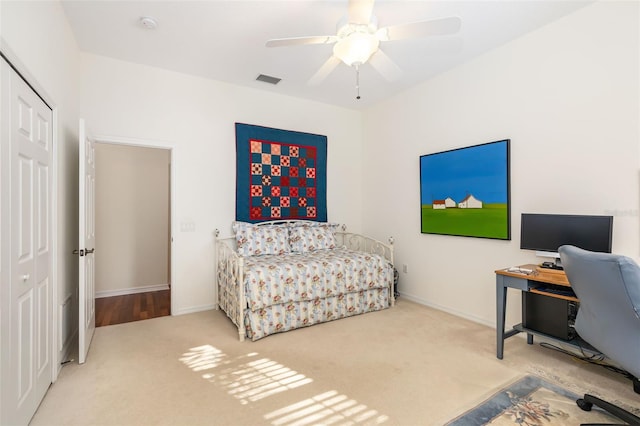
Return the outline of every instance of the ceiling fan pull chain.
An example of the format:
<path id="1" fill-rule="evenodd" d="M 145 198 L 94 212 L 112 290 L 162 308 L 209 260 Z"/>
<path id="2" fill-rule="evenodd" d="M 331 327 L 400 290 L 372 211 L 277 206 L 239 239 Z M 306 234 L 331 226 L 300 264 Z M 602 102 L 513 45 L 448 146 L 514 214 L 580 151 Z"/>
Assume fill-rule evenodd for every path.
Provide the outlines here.
<path id="1" fill-rule="evenodd" d="M 359 72 L 359 65 L 355 65 L 356 73 L 356 94 L 357 94 L 356 98 L 358 101 L 361 97 L 360 96 L 360 91 Z"/>

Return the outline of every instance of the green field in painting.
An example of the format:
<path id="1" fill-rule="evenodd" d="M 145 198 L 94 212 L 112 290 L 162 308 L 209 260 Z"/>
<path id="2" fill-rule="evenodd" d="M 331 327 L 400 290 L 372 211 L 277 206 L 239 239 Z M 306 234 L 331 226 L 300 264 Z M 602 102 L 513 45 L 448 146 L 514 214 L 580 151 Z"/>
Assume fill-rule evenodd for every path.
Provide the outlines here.
<path id="1" fill-rule="evenodd" d="M 427 233 L 449 235 L 456 235 L 491 238 L 504 239 L 508 239 L 508 212 L 506 204 L 485 204 L 482 209 L 463 209 L 459 208 L 439 209 L 433 209 L 431 205 L 422 205 L 422 232 Z"/>

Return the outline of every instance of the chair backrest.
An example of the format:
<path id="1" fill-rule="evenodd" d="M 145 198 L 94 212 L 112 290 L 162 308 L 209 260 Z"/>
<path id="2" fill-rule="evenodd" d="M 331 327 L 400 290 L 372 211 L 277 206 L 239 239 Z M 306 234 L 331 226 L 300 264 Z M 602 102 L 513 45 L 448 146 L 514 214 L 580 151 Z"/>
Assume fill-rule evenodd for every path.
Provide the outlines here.
<path id="1" fill-rule="evenodd" d="M 580 302 L 575 328 L 581 338 L 603 353 L 614 362 L 635 376 L 640 378 L 640 267 L 630 258 L 619 255 L 587 251 L 574 246 L 564 245 L 558 250 L 567 277 Z"/>

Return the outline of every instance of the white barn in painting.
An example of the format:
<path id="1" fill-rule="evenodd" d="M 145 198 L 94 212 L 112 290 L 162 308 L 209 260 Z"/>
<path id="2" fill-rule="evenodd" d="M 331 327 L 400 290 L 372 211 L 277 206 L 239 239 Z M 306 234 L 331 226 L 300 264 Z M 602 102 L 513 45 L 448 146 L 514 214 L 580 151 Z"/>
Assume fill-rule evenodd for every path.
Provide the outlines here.
<path id="1" fill-rule="evenodd" d="M 440 209 L 453 208 L 457 207 L 455 202 L 452 198 L 448 197 L 446 199 L 442 200 L 434 200 L 432 204 L 432 208 L 435 209 Z"/>
<path id="2" fill-rule="evenodd" d="M 468 194 L 462 201 L 458 203 L 458 207 L 461 208 L 483 208 L 483 202 L 477 199 L 471 194 Z"/>

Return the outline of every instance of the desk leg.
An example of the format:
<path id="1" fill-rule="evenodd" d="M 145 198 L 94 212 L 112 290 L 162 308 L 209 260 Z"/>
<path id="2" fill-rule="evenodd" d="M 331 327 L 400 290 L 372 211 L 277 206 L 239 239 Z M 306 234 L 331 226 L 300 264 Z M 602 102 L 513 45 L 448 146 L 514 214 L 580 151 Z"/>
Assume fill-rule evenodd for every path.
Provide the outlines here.
<path id="1" fill-rule="evenodd" d="M 503 355 L 505 335 L 505 309 L 507 292 L 503 282 L 503 277 L 500 275 L 496 275 L 496 285 L 497 301 L 496 305 L 497 309 L 497 322 L 496 320 L 497 328 L 497 359 L 503 359 Z"/>

